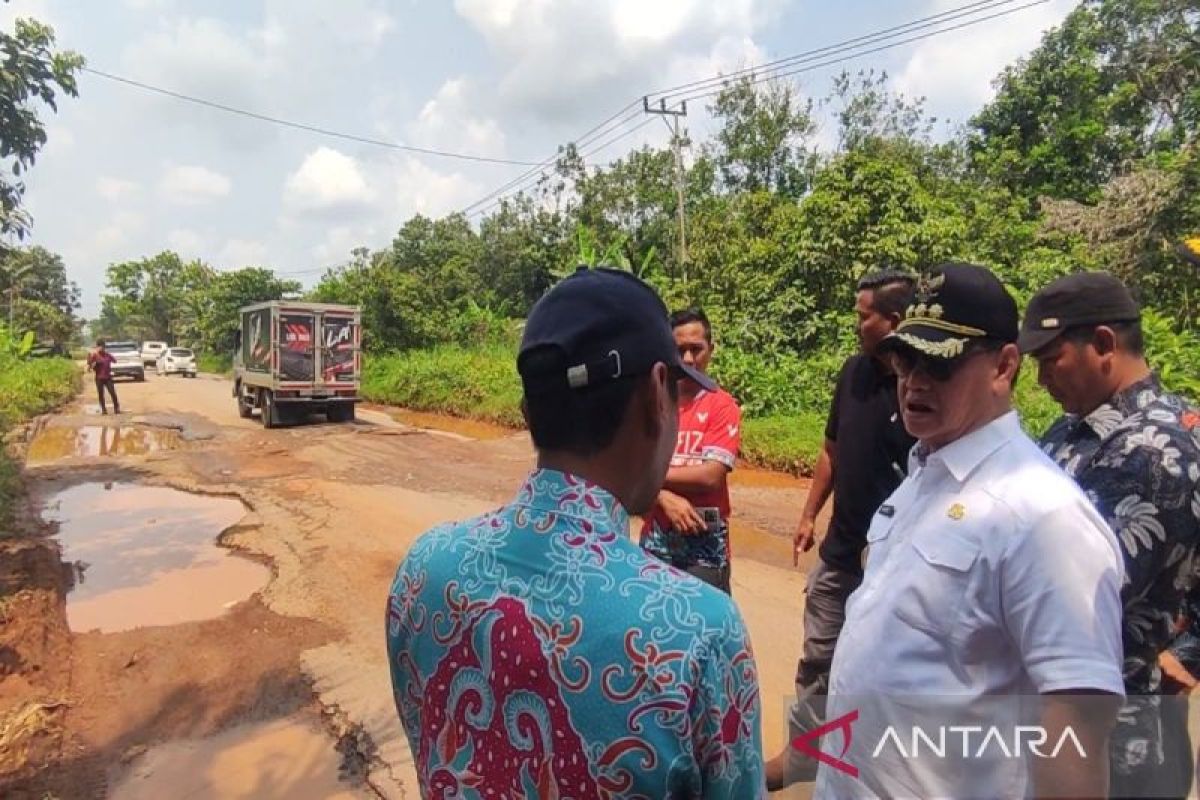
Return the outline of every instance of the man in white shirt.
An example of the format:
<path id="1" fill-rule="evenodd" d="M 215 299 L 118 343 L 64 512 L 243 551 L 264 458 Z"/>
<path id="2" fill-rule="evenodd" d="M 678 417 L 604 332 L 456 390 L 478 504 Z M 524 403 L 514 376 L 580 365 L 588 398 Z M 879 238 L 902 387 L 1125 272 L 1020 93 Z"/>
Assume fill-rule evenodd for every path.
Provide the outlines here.
<path id="1" fill-rule="evenodd" d="M 899 401 L 906 428 L 919 441 L 910 458 L 908 477 L 871 519 L 863 584 L 848 600 L 846 620 L 833 660 L 827 721 L 820 749 L 816 797 L 1105 797 L 1107 792 L 1107 741 L 1121 693 L 1121 556 L 1114 536 L 1077 487 L 1023 433 L 1010 401 L 1019 363 L 1017 305 L 994 275 L 982 267 L 947 263 L 920 284 L 917 299 L 884 347 L 898 376 Z"/>

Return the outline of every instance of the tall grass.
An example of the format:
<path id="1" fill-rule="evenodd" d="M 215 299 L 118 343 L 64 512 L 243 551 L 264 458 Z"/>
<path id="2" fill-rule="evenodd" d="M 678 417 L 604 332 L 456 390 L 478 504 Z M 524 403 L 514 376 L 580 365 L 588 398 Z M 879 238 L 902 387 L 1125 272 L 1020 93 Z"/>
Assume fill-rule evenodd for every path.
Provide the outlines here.
<path id="1" fill-rule="evenodd" d="M 456 416 L 483 420 L 515 428 L 524 424 L 520 411 L 521 389 L 512 348 L 495 344 L 470 349 L 454 345 L 445 345 L 426 350 L 415 350 L 365 358 L 361 394 L 368 400 L 407 407 L 414 410 L 438 412 Z"/>
<path id="2" fill-rule="evenodd" d="M 14 426 L 38 414 L 43 413 L 70 400 L 77 393 L 80 383 L 80 370 L 71 360 L 59 358 L 24 360 L 0 352 L 0 440 Z M 20 490 L 19 468 L 0 446 L 0 535 L 8 534 L 13 502 Z"/>

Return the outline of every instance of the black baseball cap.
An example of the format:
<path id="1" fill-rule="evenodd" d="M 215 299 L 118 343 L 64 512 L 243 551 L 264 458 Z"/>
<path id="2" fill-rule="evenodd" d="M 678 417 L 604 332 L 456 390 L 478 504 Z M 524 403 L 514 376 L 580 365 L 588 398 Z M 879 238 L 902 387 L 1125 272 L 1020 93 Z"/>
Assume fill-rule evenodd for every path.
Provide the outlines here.
<path id="1" fill-rule="evenodd" d="M 614 269 L 582 267 L 550 289 L 535 305 L 527 318 L 516 364 L 526 394 L 592 387 L 626 376 L 647 374 L 659 362 L 666 364 L 677 378 L 687 377 L 711 392 L 718 385 L 704 373 L 681 362 L 666 308 L 654 289 L 631 273 Z M 530 354 L 549 350 L 555 351 L 561 358 L 529 359 Z"/>
<path id="2" fill-rule="evenodd" d="M 1018 343 L 1022 354 L 1034 353 L 1050 344 L 1069 328 L 1076 326 L 1132 321 L 1140 319 L 1140 309 L 1127 287 L 1115 276 L 1106 272 L 1079 272 L 1058 279 L 1037 292 L 1028 303 Z"/>
<path id="3" fill-rule="evenodd" d="M 993 272 L 982 266 L 959 263 L 944 263 L 918 279 L 915 297 L 895 331 L 883 340 L 880 346 L 881 352 L 897 348 L 910 348 L 930 357 L 952 359 L 962 355 L 973 340 L 991 340 L 1006 343 L 1016 342 L 1018 335 L 1018 311 L 1016 302 Z"/>

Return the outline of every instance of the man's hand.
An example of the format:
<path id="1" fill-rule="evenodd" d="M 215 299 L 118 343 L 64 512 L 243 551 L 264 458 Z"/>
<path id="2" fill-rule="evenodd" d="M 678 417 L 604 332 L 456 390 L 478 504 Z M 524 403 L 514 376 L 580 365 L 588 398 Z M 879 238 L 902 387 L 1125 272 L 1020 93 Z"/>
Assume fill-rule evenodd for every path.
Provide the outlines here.
<path id="1" fill-rule="evenodd" d="M 1185 695 L 1190 694 L 1197 688 L 1197 681 L 1172 652 L 1164 650 L 1159 656 L 1158 662 L 1162 673 L 1162 694 L 1180 694 Z"/>
<path id="2" fill-rule="evenodd" d="M 661 490 L 658 496 L 658 504 L 665 514 L 673 529 L 683 534 L 690 535 L 702 533 L 708 530 L 704 520 L 688 500 L 667 490 Z"/>
<path id="3" fill-rule="evenodd" d="M 801 552 L 807 552 L 812 549 L 815 543 L 815 520 L 806 515 L 801 518 L 794 537 L 793 566 L 798 566 L 799 559 Z"/>

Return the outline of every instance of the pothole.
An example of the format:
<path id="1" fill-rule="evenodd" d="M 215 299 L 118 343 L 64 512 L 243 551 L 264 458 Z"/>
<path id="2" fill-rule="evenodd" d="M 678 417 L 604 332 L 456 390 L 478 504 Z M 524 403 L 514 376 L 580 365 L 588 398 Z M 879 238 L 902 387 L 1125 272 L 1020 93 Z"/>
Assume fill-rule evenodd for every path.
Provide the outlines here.
<path id="1" fill-rule="evenodd" d="M 332 746 L 328 735 L 302 717 L 291 717 L 275 721 L 240 726 L 204 739 L 170 742 L 135 756 L 132 769 L 112 787 L 109 797 L 115 800 L 159 800 L 166 797 L 201 797 L 216 800 L 251 798 L 258 800 L 356 800 L 365 796 L 339 779 L 343 760 Z"/>
<path id="2" fill-rule="evenodd" d="M 179 432 L 171 429 L 124 426 L 83 425 L 79 427 L 47 426 L 37 433 L 28 448 L 26 459 L 31 464 L 50 462 L 68 458 L 91 457 L 120 457 L 137 456 L 177 448 L 181 442 Z"/>
<path id="3" fill-rule="evenodd" d="M 265 586 L 271 574 L 267 568 L 216 545 L 216 537 L 244 517 L 247 509 L 236 499 L 201 496 L 168 488 L 148 487 L 130 483 L 86 483 L 60 491 L 51 497 L 42 516 L 57 524 L 64 560 L 72 566 L 73 584 L 67 596 L 68 623 L 74 631 L 100 630 L 107 633 L 147 626 L 168 625 L 213 618 Z"/>

